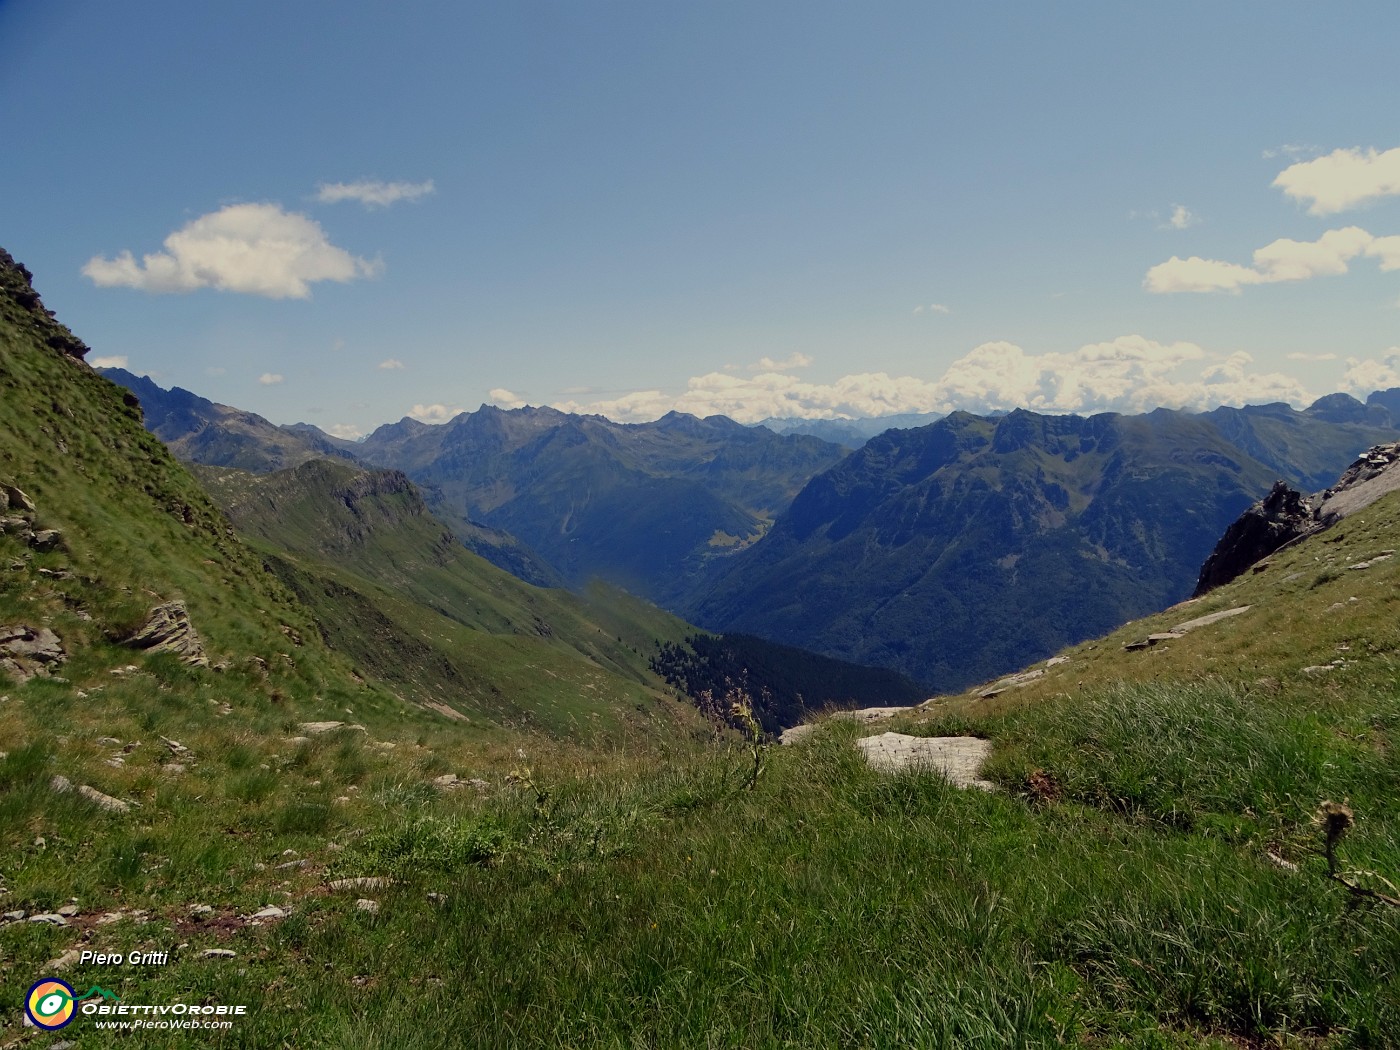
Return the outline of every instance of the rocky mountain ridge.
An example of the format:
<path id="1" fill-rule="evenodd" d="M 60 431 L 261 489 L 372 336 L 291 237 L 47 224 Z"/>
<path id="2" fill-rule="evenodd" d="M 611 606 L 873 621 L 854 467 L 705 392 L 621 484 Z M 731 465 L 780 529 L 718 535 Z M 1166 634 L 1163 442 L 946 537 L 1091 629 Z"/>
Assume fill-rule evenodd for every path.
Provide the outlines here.
<path id="1" fill-rule="evenodd" d="M 1268 495 L 1248 508 L 1225 532 L 1200 571 L 1193 597 L 1198 597 L 1244 573 L 1266 557 L 1309 536 L 1322 532 L 1400 487 L 1400 442 L 1371 446 L 1331 486 L 1309 497 L 1278 480 Z"/>

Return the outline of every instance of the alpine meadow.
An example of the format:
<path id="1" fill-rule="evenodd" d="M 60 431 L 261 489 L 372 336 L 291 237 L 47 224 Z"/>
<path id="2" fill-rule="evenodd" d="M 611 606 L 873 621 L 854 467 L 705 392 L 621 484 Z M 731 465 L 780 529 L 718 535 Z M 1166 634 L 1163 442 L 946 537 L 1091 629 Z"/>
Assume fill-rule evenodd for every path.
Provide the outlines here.
<path id="1" fill-rule="evenodd" d="M 1305 3 L 951 6 L 910 4 L 381 4 L 0 3 L 0 80 L 13 118 L 0 198 L 0 1050 L 125 1046 L 433 1050 L 438 1048 L 1400 1050 L 1400 165 L 1391 84 L 1400 8 L 1367 0 L 1343 13 Z"/>

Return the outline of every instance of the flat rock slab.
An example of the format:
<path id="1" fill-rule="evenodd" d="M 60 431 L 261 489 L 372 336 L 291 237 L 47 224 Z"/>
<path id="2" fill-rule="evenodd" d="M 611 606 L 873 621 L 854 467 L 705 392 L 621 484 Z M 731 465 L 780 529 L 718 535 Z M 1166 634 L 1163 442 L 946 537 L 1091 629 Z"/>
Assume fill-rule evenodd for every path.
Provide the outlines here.
<path id="1" fill-rule="evenodd" d="M 1205 615 L 1177 625 L 1172 629 L 1174 633 L 1184 633 L 1202 627 L 1210 625 L 1224 619 L 1245 613 L 1252 607 L 1247 605 Z"/>
<path id="2" fill-rule="evenodd" d="M 1188 632 L 1245 613 L 1253 607 L 1247 605 L 1212 613 L 1178 624 L 1169 631 L 1151 634 L 1144 639 L 1125 644 L 1123 648 L 1127 651 L 1139 651 L 1147 649 L 1159 643 L 1178 639 Z"/>
<path id="3" fill-rule="evenodd" d="M 912 768 L 933 770 L 940 773 L 955 786 L 994 790 L 994 785 L 977 777 L 992 748 L 991 741 L 973 737 L 917 737 L 889 732 L 856 740 L 856 746 L 862 750 L 872 768 L 886 773 Z"/>

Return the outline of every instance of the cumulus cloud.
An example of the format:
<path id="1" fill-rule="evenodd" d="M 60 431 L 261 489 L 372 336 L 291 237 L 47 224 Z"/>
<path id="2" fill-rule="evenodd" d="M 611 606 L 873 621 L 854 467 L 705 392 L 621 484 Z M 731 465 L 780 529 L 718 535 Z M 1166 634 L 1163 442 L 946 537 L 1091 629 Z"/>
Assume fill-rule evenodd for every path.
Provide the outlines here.
<path id="1" fill-rule="evenodd" d="M 1273 184 L 1294 200 L 1311 202 L 1308 209 L 1310 214 L 1319 216 L 1333 214 L 1369 203 L 1387 196 L 1400 195 L 1400 147 L 1379 153 L 1375 148 L 1367 149 L 1336 149 L 1329 154 L 1289 166 L 1276 177 Z"/>
<path id="2" fill-rule="evenodd" d="M 488 397 L 489 403 L 503 409 L 514 409 L 524 407 L 527 402 L 506 388 L 495 388 L 489 391 Z"/>
<path id="3" fill-rule="evenodd" d="M 317 187 L 316 201 L 325 205 L 350 200 L 358 201 L 367 208 L 386 207 L 400 200 L 416 201 L 435 192 L 434 182 L 430 179 L 420 183 L 398 182 L 386 182 L 375 180 L 365 180 L 349 183 L 320 183 Z"/>
<path id="4" fill-rule="evenodd" d="M 786 358 L 778 360 L 765 356 L 747 368 L 751 372 L 786 372 L 807 367 L 813 363 L 812 358 L 800 352 L 793 352 Z"/>
<path id="5" fill-rule="evenodd" d="M 325 432 L 334 437 L 349 440 L 357 440 L 364 435 L 361 428 L 353 424 L 334 424 L 324 428 Z"/>
<path id="6" fill-rule="evenodd" d="M 946 315 L 952 313 L 948 305 L 937 303 L 915 306 L 913 313 L 920 314 L 926 311 L 932 314 Z"/>
<path id="7" fill-rule="evenodd" d="M 1296 361 L 1301 361 L 1324 362 L 1336 360 L 1338 355 L 1330 352 L 1313 354 L 1302 352 L 1291 352 L 1285 355 L 1287 360 Z"/>
<path id="8" fill-rule="evenodd" d="M 1176 256 L 1151 268 L 1144 279 L 1144 288 L 1155 293 L 1194 292 L 1225 292 L 1237 295 L 1247 285 L 1303 280 L 1318 276 L 1340 275 L 1348 272 L 1348 262 L 1359 256 L 1375 257 L 1384 271 L 1400 269 L 1400 236 L 1376 237 L 1356 225 L 1327 231 L 1314 242 L 1281 238 L 1255 251 L 1252 267 L 1194 256 L 1184 260 Z"/>
<path id="9" fill-rule="evenodd" d="M 112 356 L 103 356 L 91 358 L 88 362 L 93 368 L 101 369 L 108 368 L 126 368 L 128 364 L 128 357 L 124 355 L 114 355 Z"/>
<path id="10" fill-rule="evenodd" d="M 164 239 L 164 251 L 147 254 L 138 262 L 128 250 L 111 259 L 96 255 L 83 266 L 82 273 L 100 287 L 129 287 L 155 293 L 180 293 L 206 288 L 277 298 L 308 298 L 311 284 L 328 280 L 345 282 L 378 274 L 381 264 L 358 258 L 330 243 L 322 226 L 303 214 L 285 212 L 278 204 L 235 204 L 196 219 Z"/>
<path id="11" fill-rule="evenodd" d="M 883 372 L 846 375 L 830 383 L 808 383 L 788 374 L 768 373 L 742 377 L 717 372 L 692 378 L 680 395 L 652 389 L 585 404 L 573 400 L 554 405 L 561 410 L 601 414 L 622 421 L 645 421 L 675 409 L 700 416 L 723 414 L 745 423 L 770 418 L 860 418 L 905 413 L 944 413 L 959 409 L 982 412 L 1027 408 L 1045 412 L 1092 413 L 1106 411 L 1142 412 L 1159 406 L 1205 410 L 1219 405 L 1282 401 L 1303 405 L 1313 398 L 1293 376 L 1255 371 L 1249 354 L 1212 354 L 1190 342 L 1160 343 L 1135 334 L 1063 352 L 1032 354 L 1009 342 L 984 343 L 950 365 L 940 378 L 932 381 L 909 376 L 893 377 Z"/>
<path id="12" fill-rule="evenodd" d="M 257 378 L 259 384 L 267 386 L 281 384 L 284 380 L 284 375 L 273 373 L 264 373 Z"/>
<path id="13" fill-rule="evenodd" d="M 404 363 L 398 359 L 394 358 L 390 358 L 378 364 L 377 368 L 383 370 L 401 370 L 405 368 Z"/>
<path id="14" fill-rule="evenodd" d="M 407 414 L 418 421 L 428 423 L 444 423 L 464 411 L 459 407 L 446 405 L 439 403 L 432 404 L 415 404 Z"/>
<path id="15" fill-rule="evenodd" d="M 1364 396 L 1371 392 L 1400 386 L 1400 345 L 1390 348 L 1378 358 L 1362 359 L 1350 356 L 1346 360 L 1347 368 L 1343 375 L 1340 387 L 1342 391 Z"/>

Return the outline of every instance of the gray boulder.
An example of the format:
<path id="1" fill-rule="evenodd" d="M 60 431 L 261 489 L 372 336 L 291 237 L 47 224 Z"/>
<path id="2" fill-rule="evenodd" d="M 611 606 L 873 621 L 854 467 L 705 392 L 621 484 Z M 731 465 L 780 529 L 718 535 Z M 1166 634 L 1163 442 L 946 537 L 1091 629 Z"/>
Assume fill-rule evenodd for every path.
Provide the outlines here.
<path id="1" fill-rule="evenodd" d="M 64 544 L 61 532 L 55 529 L 44 529 L 33 532 L 28 541 L 31 547 L 41 553 L 45 553 L 62 548 Z"/>
<path id="2" fill-rule="evenodd" d="M 3 494 L 3 502 L 0 506 L 0 510 L 11 509 L 33 513 L 36 509 L 36 506 L 27 494 L 15 486 L 9 485 L 0 490 Z"/>
<path id="3" fill-rule="evenodd" d="M 52 667 L 64 661 L 66 657 L 60 638 L 49 628 L 37 628 L 21 625 L 0 626 L 0 670 L 7 672 L 21 684 L 38 675 L 47 675 Z"/>
<path id="4" fill-rule="evenodd" d="M 184 601 L 174 600 L 155 607 L 151 609 L 144 624 L 125 644 L 135 648 L 153 652 L 172 652 L 189 665 L 207 667 L 209 663 L 200 638 L 191 620 Z"/>

